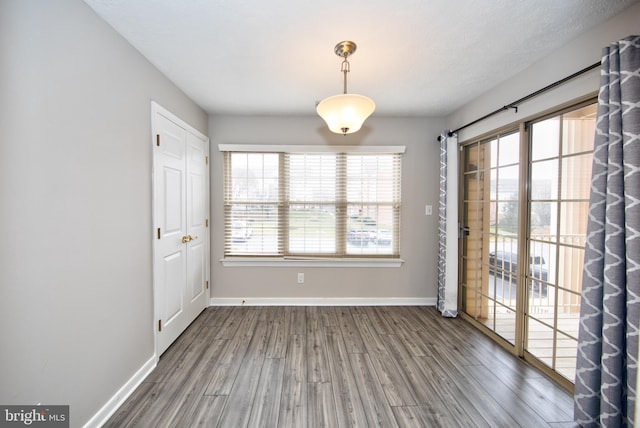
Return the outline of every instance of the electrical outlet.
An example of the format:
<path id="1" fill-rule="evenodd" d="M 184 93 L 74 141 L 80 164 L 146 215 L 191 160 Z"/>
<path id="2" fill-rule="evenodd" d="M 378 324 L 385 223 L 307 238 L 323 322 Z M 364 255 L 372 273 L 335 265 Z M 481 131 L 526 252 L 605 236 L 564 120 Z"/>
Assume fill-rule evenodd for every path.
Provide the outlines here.
<path id="1" fill-rule="evenodd" d="M 298 284 L 303 284 L 304 282 L 304 273 L 298 273 L 297 280 Z"/>
<path id="2" fill-rule="evenodd" d="M 429 216 L 433 214 L 433 209 L 432 205 L 426 205 L 425 211 L 425 215 Z"/>

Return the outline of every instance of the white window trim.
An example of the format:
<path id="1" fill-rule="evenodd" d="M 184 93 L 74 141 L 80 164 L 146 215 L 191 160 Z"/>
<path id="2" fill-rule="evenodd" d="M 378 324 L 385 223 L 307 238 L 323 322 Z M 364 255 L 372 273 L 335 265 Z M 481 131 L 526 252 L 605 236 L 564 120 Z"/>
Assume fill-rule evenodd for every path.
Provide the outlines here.
<path id="1" fill-rule="evenodd" d="M 397 268 L 403 266 L 404 260 L 395 258 L 370 258 L 364 259 L 352 258 L 330 259 L 310 259 L 301 258 L 297 259 L 277 257 L 272 258 L 268 257 L 230 257 L 221 259 L 220 261 L 224 267 L 304 267 L 359 268 L 369 267 L 388 268 Z"/>
<path id="2" fill-rule="evenodd" d="M 248 144 L 219 144 L 218 149 L 222 152 L 230 151 L 237 152 L 258 152 L 265 153 L 270 152 L 307 153 L 369 153 L 386 154 L 405 153 L 406 146 L 325 146 L 303 145 L 270 145 Z"/>

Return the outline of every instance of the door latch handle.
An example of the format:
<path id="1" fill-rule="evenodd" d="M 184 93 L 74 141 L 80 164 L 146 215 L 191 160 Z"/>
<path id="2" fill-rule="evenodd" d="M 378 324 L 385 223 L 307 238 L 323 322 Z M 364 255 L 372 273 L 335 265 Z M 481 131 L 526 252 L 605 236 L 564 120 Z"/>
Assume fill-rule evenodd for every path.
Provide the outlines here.
<path id="1" fill-rule="evenodd" d="M 181 240 L 183 242 L 181 243 L 186 243 L 190 242 L 193 238 L 192 239 L 191 235 L 185 235 L 187 236 L 183 236 Z"/>

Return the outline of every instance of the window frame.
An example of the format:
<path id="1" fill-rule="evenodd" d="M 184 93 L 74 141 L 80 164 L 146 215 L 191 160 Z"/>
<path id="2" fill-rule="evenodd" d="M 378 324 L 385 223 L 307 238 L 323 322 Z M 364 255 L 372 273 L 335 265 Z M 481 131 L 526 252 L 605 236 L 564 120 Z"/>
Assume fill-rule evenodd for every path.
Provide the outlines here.
<path id="1" fill-rule="evenodd" d="M 236 266 L 262 266 L 267 267 L 271 266 L 324 267 L 400 267 L 404 262 L 399 253 L 400 249 L 398 244 L 398 255 L 342 255 L 330 254 L 326 256 L 284 255 L 265 256 L 259 255 L 230 255 L 224 254 L 220 262 L 225 266 L 231 267 Z M 402 155 L 405 151 L 405 146 L 323 146 L 289 145 L 234 144 L 233 144 L 218 144 L 219 152 L 273 153 L 284 154 L 320 154 L 324 153 L 331 154 L 345 154 L 350 155 L 371 154 L 376 155 L 395 154 Z M 400 211 L 401 201 L 401 172 L 400 175 L 398 209 Z M 400 237 L 400 230 L 398 226 L 397 241 Z M 226 186 L 227 173 L 225 169 L 225 186 Z M 398 224 L 400 221 L 400 213 L 398 213 Z M 284 174 L 280 166 L 280 175 Z M 287 205 L 293 202 L 283 201 Z M 227 202 L 225 199 L 225 215 Z M 228 220 L 225 216 L 225 225 Z"/>

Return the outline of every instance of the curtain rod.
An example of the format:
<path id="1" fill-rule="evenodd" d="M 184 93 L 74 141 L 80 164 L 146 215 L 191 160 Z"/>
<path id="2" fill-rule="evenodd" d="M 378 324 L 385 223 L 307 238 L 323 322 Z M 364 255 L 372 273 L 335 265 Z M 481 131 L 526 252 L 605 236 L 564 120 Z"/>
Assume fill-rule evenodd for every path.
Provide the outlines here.
<path id="1" fill-rule="evenodd" d="M 519 104 L 537 96 L 569 81 L 600 66 L 602 62 L 597 62 L 587 67 L 572 74 L 528 95 L 506 105 L 481 117 L 454 130 L 448 130 L 448 136 L 452 136 L 453 134 L 484 120 L 505 110 L 514 109 L 517 114 Z M 437 140 L 440 141 L 440 135 Z"/>

